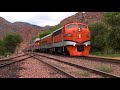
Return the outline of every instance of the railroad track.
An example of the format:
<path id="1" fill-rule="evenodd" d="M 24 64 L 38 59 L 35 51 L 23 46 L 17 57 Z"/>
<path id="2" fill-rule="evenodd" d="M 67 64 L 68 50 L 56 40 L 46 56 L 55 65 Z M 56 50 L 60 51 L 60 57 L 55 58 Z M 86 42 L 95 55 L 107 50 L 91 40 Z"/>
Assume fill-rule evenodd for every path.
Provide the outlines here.
<path id="1" fill-rule="evenodd" d="M 8 60 L 13 59 L 20 57 L 27 55 L 29 55 L 27 53 L 22 55 L 12 57 L 10 58 L 0 59 L 0 62 Z"/>
<path id="2" fill-rule="evenodd" d="M 105 58 L 95 57 L 87 56 L 89 57 L 73 57 L 75 58 L 79 58 L 83 59 L 96 61 L 105 62 L 113 63 L 120 64 L 120 60 L 114 59 Z"/>
<path id="3" fill-rule="evenodd" d="M 1 60 L 0 61 L 0 68 L 10 65 L 14 63 L 16 63 L 24 60 L 32 57 L 32 56 L 27 55 L 29 54 L 26 54 L 22 55 L 21 55 L 14 57 Z M 21 58 L 19 57 L 23 57 L 25 58 L 19 59 L 17 58 Z M 25 57 L 23 56 L 27 56 Z M 16 57 L 17 59 L 15 59 Z"/>
<path id="4" fill-rule="evenodd" d="M 50 66 L 63 73 L 69 77 L 72 78 L 77 78 L 71 74 L 67 72 L 66 72 L 60 68 L 59 68 L 56 66 L 46 62 L 45 61 L 40 59 L 40 58 L 35 57 L 35 53 L 33 57 L 32 55 L 32 57 L 48 65 L 49 66 Z"/>
<path id="5" fill-rule="evenodd" d="M 81 69 L 85 70 L 89 72 L 94 73 L 98 75 L 102 75 L 100 76 L 111 78 L 109 77 L 114 78 L 120 78 L 120 76 L 118 76 L 108 73 L 98 70 L 86 67 L 76 64 L 70 62 L 64 61 L 54 58 L 44 55 L 43 55 L 36 53 L 32 53 L 34 56 L 35 54 L 34 58 L 35 58 L 42 61 L 43 62 L 47 64 L 52 66 L 53 67 L 66 74 L 73 78 L 77 78 L 77 77 L 68 72 L 67 72 L 60 68 L 55 65 L 51 64 L 47 62 L 46 63 L 44 59 L 44 61 L 40 59 L 35 57 L 36 56 L 40 56 L 43 57 L 54 60 L 55 61 L 66 64 L 67 65 L 68 65 Z"/>
<path id="6" fill-rule="evenodd" d="M 75 56 L 71 56 L 73 57 L 63 55 L 59 54 L 61 55 L 56 54 L 54 55 L 64 57 L 71 58 L 82 59 L 95 61 L 100 62 L 111 63 L 120 64 L 120 60 L 116 59 L 103 58 L 90 56 L 84 56 L 86 57 L 80 56 L 81 57 Z M 53 55 L 52 53 L 51 55 Z"/>

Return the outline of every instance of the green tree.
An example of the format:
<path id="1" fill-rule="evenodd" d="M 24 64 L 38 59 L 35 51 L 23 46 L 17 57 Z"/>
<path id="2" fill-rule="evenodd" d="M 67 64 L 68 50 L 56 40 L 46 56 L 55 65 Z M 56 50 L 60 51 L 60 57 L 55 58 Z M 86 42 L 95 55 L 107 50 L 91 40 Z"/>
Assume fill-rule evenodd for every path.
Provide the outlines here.
<path id="1" fill-rule="evenodd" d="M 35 39 L 39 37 L 40 36 L 33 36 L 31 42 L 32 43 L 33 43 Z"/>
<path id="2" fill-rule="evenodd" d="M 97 23 L 93 23 L 89 25 L 89 28 L 91 32 L 91 38 L 92 46 L 92 50 L 90 50 L 94 52 L 99 51 L 97 52 L 103 51 L 105 46 L 106 46 L 106 35 L 108 31 L 108 29 L 106 25 L 104 24 L 106 23 L 100 22 L 95 22 Z"/>
<path id="3" fill-rule="evenodd" d="M 111 30 L 109 33 L 108 38 L 107 37 L 108 43 L 107 41 L 108 45 L 110 45 L 116 52 L 116 50 L 120 50 L 120 12 L 108 12 L 110 13 L 105 13 L 104 16 L 104 20 L 106 23 L 107 24 L 108 24 Z"/>
<path id="4" fill-rule="evenodd" d="M 120 51 L 120 12 L 107 12 L 106 14 L 105 12 L 102 22 L 93 23 L 89 25 L 89 27 L 91 31 L 92 37 L 91 36 L 92 46 L 92 52 L 94 52 L 98 51 L 102 53 L 107 53 L 107 54 L 111 53 L 115 53 L 116 51 Z"/>
<path id="5" fill-rule="evenodd" d="M 119 27 L 120 23 L 120 12 L 108 12 L 104 14 L 104 19 L 103 20 L 108 24 L 111 26 L 115 26 L 118 25 Z"/>
<path id="6" fill-rule="evenodd" d="M 4 44 L 7 49 L 7 51 L 13 53 L 15 51 L 16 47 L 20 42 L 21 44 L 22 38 L 19 34 L 14 33 L 10 33 L 6 35 L 3 40 L 4 42 Z"/>
<path id="7" fill-rule="evenodd" d="M 0 40 L 0 55 L 4 55 L 8 52 L 5 50 L 7 50 L 5 46 L 4 45 L 4 41 L 2 40 Z"/>
<path id="8" fill-rule="evenodd" d="M 109 45 L 113 48 L 117 50 L 118 48 L 120 51 L 120 26 L 115 26 L 117 27 L 112 27 L 112 29 L 108 37 L 107 36 L 108 44 Z"/>

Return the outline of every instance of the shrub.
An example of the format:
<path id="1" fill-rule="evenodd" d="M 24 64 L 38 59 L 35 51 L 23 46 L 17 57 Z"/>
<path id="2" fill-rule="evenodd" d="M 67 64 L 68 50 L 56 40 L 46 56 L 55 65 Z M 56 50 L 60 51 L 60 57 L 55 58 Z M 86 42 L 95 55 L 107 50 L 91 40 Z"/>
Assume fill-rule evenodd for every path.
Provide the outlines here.
<path id="1" fill-rule="evenodd" d="M 111 26 L 115 26 L 118 25 L 119 27 L 120 23 L 120 12 L 108 12 L 104 14 L 104 19 L 103 20 L 108 24 Z"/>
<path id="2" fill-rule="evenodd" d="M 40 36 L 33 36 L 31 42 L 29 43 L 33 43 L 35 39 L 39 37 Z"/>
<path id="3" fill-rule="evenodd" d="M 4 41 L 2 40 L 0 40 L 0 55 L 4 55 L 8 52 L 5 50 L 7 50 L 5 46 L 4 45 Z"/>
<path id="4" fill-rule="evenodd" d="M 93 23 L 89 25 L 89 28 L 91 32 L 91 38 L 92 46 L 92 50 L 90 50 L 94 52 L 99 51 L 103 51 L 106 44 L 106 35 L 108 31 L 108 29 L 106 25 L 104 23 L 100 22 L 95 22 L 97 23 Z"/>
<path id="5" fill-rule="evenodd" d="M 118 26 L 119 27 L 115 26 L 117 27 L 112 27 L 112 30 L 110 34 L 109 32 L 109 36 L 107 38 L 108 42 L 107 40 L 108 44 L 109 45 L 114 49 L 117 50 L 120 50 L 120 27 Z"/>
<path id="6" fill-rule="evenodd" d="M 4 45 L 7 51 L 8 52 L 9 52 L 13 53 L 15 50 L 17 45 L 20 45 L 18 44 L 22 42 L 22 38 L 19 34 L 13 33 L 8 33 L 10 34 L 6 34 L 6 35 L 3 39 Z"/>

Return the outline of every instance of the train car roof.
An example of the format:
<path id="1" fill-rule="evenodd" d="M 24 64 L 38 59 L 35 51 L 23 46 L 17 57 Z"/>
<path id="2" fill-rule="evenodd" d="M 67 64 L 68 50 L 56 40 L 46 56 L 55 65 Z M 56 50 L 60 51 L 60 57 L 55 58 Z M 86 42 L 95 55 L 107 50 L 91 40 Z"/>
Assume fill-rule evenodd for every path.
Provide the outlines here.
<path id="1" fill-rule="evenodd" d="M 65 26 L 61 27 L 56 30 L 52 32 L 52 34 L 57 31 L 63 28 Z"/>
<path id="2" fill-rule="evenodd" d="M 53 34 L 49 34 L 41 38 L 41 40 L 52 35 Z"/>
<path id="3" fill-rule="evenodd" d="M 88 25 L 86 23 L 80 22 L 71 22 L 64 25 L 66 26 L 72 24 L 79 24 Z"/>
<path id="4" fill-rule="evenodd" d="M 54 31 L 52 33 L 45 36 L 41 38 L 41 40 L 50 36 L 55 32 L 58 31 L 58 30 L 63 28 L 65 26 L 61 27 Z"/>
<path id="5" fill-rule="evenodd" d="M 33 41 L 35 42 L 40 40 L 40 38 L 37 38 Z"/>

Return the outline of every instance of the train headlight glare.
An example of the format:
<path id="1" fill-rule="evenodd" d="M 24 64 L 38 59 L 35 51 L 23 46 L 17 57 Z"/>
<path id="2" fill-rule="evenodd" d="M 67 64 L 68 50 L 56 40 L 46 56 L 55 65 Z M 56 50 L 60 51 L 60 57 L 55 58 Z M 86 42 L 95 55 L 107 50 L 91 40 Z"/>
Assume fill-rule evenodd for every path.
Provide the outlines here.
<path id="1" fill-rule="evenodd" d="M 81 31 L 81 29 L 80 27 L 78 31 Z"/>
<path id="2" fill-rule="evenodd" d="M 74 47 L 76 44 L 73 44 Z"/>
<path id="3" fill-rule="evenodd" d="M 79 35 L 79 38 L 81 38 L 81 35 Z"/>
<path id="4" fill-rule="evenodd" d="M 87 47 L 87 44 L 86 45 Z"/>

